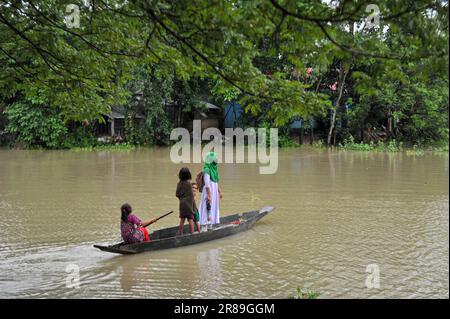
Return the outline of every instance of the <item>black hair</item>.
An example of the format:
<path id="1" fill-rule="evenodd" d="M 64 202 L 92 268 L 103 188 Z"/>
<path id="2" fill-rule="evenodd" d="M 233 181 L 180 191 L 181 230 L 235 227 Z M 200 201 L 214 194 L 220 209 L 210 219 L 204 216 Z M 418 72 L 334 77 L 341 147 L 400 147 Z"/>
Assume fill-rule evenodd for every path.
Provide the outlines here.
<path id="1" fill-rule="evenodd" d="M 182 181 L 189 180 L 193 179 L 192 178 L 190 171 L 187 167 L 183 167 L 179 172 L 179 179 Z"/>
<path id="2" fill-rule="evenodd" d="M 129 214 L 131 214 L 132 210 L 132 206 L 127 203 L 126 203 L 121 206 L 121 220 L 127 223 Z"/>

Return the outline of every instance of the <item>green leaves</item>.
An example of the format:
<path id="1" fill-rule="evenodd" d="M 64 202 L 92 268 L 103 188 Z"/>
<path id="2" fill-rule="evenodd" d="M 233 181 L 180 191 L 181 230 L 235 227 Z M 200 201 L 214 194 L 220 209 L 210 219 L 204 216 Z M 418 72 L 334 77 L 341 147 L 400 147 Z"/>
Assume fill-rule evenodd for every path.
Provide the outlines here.
<path id="1" fill-rule="evenodd" d="M 212 93 L 219 101 L 241 101 L 249 112 L 257 116 L 263 112 L 275 125 L 282 125 L 297 117 L 308 117 L 324 114 L 331 104 L 330 97 L 336 99 L 336 92 L 327 88 L 336 81 L 335 65 L 340 63 L 350 70 L 351 83 L 345 86 L 344 99 L 354 94 L 356 103 L 366 112 L 371 99 L 397 109 L 399 100 L 397 92 L 404 92 L 404 86 L 414 86 L 414 82 L 427 83 L 448 66 L 448 9 L 445 2 L 417 0 L 412 7 L 411 1 L 377 1 L 381 14 L 380 27 L 358 31 L 354 27 L 363 25 L 367 17 L 365 2 L 332 2 L 271 1 L 261 0 L 246 1 L 190 0 L 166 1 L 122 0 L 94 1 L 88 6 L 80 5 L 80 27 L 69 29 L 64 22 L 67 0 L 51 0 L 37 3 L 32 2 L 8 1 L 8 5 L 0 4 L 0 96 L 4 101 L 18 95 L 24 96 L 34 105 L 46 103 L 57 111 L 64 120 L 100 119 L 102 114 L 109 113 L 111 105 L 126 105 L 131 93 L 126 84 L 135 77 L 134 70 L 141 68 L 151 69 L 152 75 L 167 93 L 151 89 L 154 99 L 147 94 L 147 105 L 160 105 L 165 97 L 172 94 L 163 80 L 187 83 L 192 79 L 209 80 L 212 84 Z M 414 95 L 427 96 L 423 91 L 412 89 L 403 98 L 410 105 Z M 426 99 L 443 102 L 441 98 L 433 94 Z M 304 73 L 307 68 L 313 69 L 312 75 Z M 156 116 L 160 112 L 146 110 Z M 189 105 L 191 99 L 184 99 Z M 156 122 L 150 119 L 148 125 Z"/>
<path id="2" fill-rule="evenodd" d="M 6 109 L 5 114 L 7 118 L 7 125 L 5 129 L 6 132 L 15 136 L 15 143 L 27 147 L 60 148 L 64 146 L 64 142 L 67 132 L 64 122 L 55 110 L 50 110 L 43 105 L 38 105 L 31 101 L 27 103 L 17 103 L 13 104 Z"/>

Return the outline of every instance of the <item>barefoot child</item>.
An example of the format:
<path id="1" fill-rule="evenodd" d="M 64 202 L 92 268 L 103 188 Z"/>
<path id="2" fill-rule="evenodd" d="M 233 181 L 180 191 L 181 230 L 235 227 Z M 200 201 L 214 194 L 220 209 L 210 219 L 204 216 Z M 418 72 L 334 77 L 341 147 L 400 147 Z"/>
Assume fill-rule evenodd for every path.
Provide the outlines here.
<path id="1" fill-rule="evenodd" d="M 183 235 L 183 231 L 185 219 L 188 219 L 190 233 L 193 234 L 194 232 L 194 213 L 193 209 L 194 205 L 194 196 L 191 183 L 191 174 L 188 168 L 184 167 L 179 171 L 179 181 L 177 185 L 176 194 L 179 200 L 179 219 L 180 217 L 179 231 L 180 235 Z"/>
<path id="2" fill-rule="evenodd" d="M 197 182 L 192 182 L 192 188 L 194 196 L 193 208 L 194 214 L 194 222 L 198 232 L 199 233 L 201 232 L 200 227 L 200 214 L 198 208 L 196 204 L 196 195 L 198 191 L 198 187 L 196 183 Z"/>

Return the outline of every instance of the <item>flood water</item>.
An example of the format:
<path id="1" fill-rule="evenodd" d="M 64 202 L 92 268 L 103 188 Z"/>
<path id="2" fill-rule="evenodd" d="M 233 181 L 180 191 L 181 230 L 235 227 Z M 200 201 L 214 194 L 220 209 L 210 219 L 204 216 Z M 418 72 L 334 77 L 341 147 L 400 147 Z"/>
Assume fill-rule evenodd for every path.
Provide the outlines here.
<path id="1" fill-rule="evenodd" d="M 112 243 L 120 241 L 119 223 L 120 205 L 129 201 L 138 217 L 149 219 L 178 208 L 175 193 L 179 166 L 170 162 L 168 149 L 142 149 L 128 152 L 24 151 L 0 150 L 0 298 L 110 298 L 114 297 L 159 298 L 286 298 L 294 295 L 298 286 L 320 292 L 322 298 L 449 298 L 449 159 L 447 154 L 418 156 L 411 155 L 299 149 L 280 150 L 278 172 L 274 175 L 260 175 L 256 164 L 220 164 L 221 186 L 225 195 L 220 204 L 221 216 L 273 205 L 277 209 L 261 220 L 250 230 L 230 237 L 197 245 L 130 256 L 115 255 L 92 248 L 93 243 Z M 367 267 L 374 263 L 379 269 L 379 288 L 366 288 Z M 80 287 L 75 289 L 66 286 L 67 272 L 74 263 L 80 269 Z M 173 214 L 151 226 L 152 230 L 178 224 L 177 214 Z M 201 164 L 191 164 L 192 171 L 197 172 Z"/>

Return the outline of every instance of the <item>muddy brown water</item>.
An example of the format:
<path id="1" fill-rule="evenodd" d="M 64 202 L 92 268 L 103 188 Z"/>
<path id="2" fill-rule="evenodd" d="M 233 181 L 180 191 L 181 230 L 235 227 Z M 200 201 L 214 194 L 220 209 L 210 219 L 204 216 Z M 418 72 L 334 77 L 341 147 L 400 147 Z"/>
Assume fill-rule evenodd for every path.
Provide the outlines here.
<path id="1" fill-rule="evenodd" d="M 177 208 L 177 201 L 174 195 L 180 165 L 171 164 L 168 149 L 142 149 L 133 151 L 106 152 L 62 151 L 22 151 L 0 150 L 0 298 L 84 297 L 89 298 L 135 297 L 140 298 L 281 298 L 294 296 L 297 286 L 319 291 L 324 298 L 449 298 L 449 155 L 412 156 L 404 153 L 394 154 L 299 149 L 280 150 L 278 172 L 274 175 L 260 175 L 256 164 L 220 164 L 221 186 L 225 195 L 220 205 L 222 215 L 258 209 L 266 205 L 276 206 L 276 210 L 256 224 L 251 230 L 234 236 L 193 246 L 128 256 L 115 255 L 99 251 L 91 246 L 95 243 L 110 243 L 119 241 L 119 206 L 128 201 L 141 218 L 151 218 Z M 379 268 L 380 288 L 366 288 L 367 268 L 372 263 Z M 76 265 L 80 272 L 80 288 L 67 287 L 69 266 Z M 157 223 L 152 229 L 176 225 L 178 217 L 174 214 Z M 191 164 L 192 171 L 200 170 L 199 164 Z"/>

